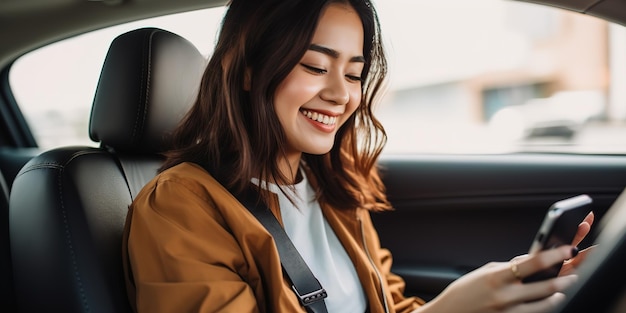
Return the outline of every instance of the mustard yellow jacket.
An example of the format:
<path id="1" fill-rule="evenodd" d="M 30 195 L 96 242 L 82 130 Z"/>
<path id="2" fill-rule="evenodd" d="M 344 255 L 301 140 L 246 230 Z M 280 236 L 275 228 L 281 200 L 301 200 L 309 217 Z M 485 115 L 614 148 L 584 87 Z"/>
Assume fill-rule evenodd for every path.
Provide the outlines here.
<path id="1" fill-rule="evenodd" d="M 283 276 L 279 257 L 274 241 L 268 232 L 240 202 L 199 165 L 184 163 L 162 172 L 142 189 L 130 208 L 124 233 L 123 246 L 124 265 L 130 302 L 138 312 L 244 312 L 286 313 L 305 312 L 287 281 Z M 424 302 L 417 298 L 407 298 L 403 296 L 404 282 L 400 277 L 391 273 L 391 256 L 388 250 L 382 249 L 368 212 L 363 209 L 337 210 L 322 205 L 323 214 L 345 248 L 355 267 L 368 300 L 369 313 L 385 312 L 386 305 L 389 312 L 410 312 Z M 277 197 L 269 206 L 282 224 Z"/>

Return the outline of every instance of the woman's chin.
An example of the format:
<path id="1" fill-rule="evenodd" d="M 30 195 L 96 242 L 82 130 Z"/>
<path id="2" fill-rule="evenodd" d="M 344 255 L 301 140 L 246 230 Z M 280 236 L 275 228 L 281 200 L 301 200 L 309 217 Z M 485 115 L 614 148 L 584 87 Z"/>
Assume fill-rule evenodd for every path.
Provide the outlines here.
<path id="1" fill-rule="evenodd" d="M 324 146 L 316 147 L 305 152 L 306 154 L 315 155 L 322 155 L 326 154 L 331 151 L 333 146 L 331 145 L 329 146 Z"/>

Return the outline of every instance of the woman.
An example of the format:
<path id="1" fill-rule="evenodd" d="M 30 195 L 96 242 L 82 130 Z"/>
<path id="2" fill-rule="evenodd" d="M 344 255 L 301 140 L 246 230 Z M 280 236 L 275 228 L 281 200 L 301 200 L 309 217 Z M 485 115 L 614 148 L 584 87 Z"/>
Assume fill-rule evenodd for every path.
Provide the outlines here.
<path id="1" fill-rule="evenodd" d="M 276 0 L 254 1 L 233 0 L 225 17 L 215 52 L 206 69 L 195 105 L 174 134 L 175 147 L 169 154 L 160 174 L 143 189 L 131 206 L 124 239 L 130 300 L 138 312 L 305 312 L 282 271 L 280 260 L 272 237 L 235 196 L 252 186 L 281 223 L 301 255 L 328 293 L 325 303 L 329 312 L 546 312 L 563 296 L 558 293 L 576 279 L 571 275 L 529 285 L 520 283 L 521 278 L 573 256 L 571 247 L 517 258 L 511 263 L 491 263 L 459 279 L 427 305 L 421 299 L 403 297 L 403 280 L 390 272 L 391 258 L 389 252 L 381 248 L 368 211 L 388 210 L 390 206 L 376 168 L 376 161 L 386 139 L 383 128 L 372 114 L 372 104 L 379 92 L 387 69 L 382 47 L 377 17 L 370 0 Z M 585 236 L 592 221 L 591 216 L 579 228 L 577 243 Z M 564 269 L 570 270 L 576 262 L 569 262 Z"/>

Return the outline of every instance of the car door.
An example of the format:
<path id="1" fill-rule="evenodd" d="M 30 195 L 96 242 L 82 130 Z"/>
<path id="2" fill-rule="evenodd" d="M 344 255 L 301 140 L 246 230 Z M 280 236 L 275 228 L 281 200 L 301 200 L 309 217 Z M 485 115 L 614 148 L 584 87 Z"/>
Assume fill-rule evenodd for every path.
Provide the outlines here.
<path id="1" fill-rule="evenodd" d="M 391 155 L 383 157 L 381 164 L 389 198 L 394 206 L 394 211 L 372 214 L 383 246 L 391 250 L 394 257 L 394 272 L 405 278 L 407 293 L 430 299 L 461 275 L 491 261 L 508 261 L 513 257 L 527 252 L 548 208 L 553 202 L 581 194 L 587 194 L 593 198 L 593 211 L 598 221 L 626 185 L 626 158 L 622 156 L 598 156 L 551 154 L 513 154 L 492 156 L 408 155 Z M 581 244 L 582 249 L 594 240 L 592 235 Z"/>
<path id="2" fill-rule="evenodd" d="M 395 207 L 393 211 L 372 214 L 383 246 L 391 250 L 394 260 L 393 271 L 405 277 L 407 293 L 430 299 L 463 274 L 491 261 L 505 261 L 527 252 L 548 208 L 556 201 L 581 194 L 592 196 L 596 223 L 591 235 L 581 245 L 581 249 L 593 243 L 598 222 L 626 185 L 626 141 L 624 135 L 626 101 L 620 90 L 626 90 L 626 82 L 620 73 L 626 72 L 626 65 L 622 64 L 625 31 L 623 26 L 609 23 L 600 19 L 560 9 L 514 1 L 488 1 L 414 1 L 395 6 L 390 2 L 378 3 L 384 32 L 387 24 L 391 69 L 391 84 L 376 114 L 386 128 L 388 140 L 380 164 L 389 199 Z"/>

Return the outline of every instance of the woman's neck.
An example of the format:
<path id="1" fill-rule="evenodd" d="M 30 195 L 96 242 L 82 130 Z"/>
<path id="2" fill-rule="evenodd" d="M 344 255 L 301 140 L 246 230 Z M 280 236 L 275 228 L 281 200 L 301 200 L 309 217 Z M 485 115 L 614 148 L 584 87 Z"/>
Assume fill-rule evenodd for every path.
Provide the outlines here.
<path id="1" fill-rule="evenodd" d="M 282 175 L 288 180 L 283 183 L 288 184 L 294 184 L 298 182 L 302 177 L 298 178 L 299 172 L 299 167 L 301 159 L 302 153 L 300 152 L 296 154 L 287 155 L 287 157 L 279 161 L 279 169 Z"/>

